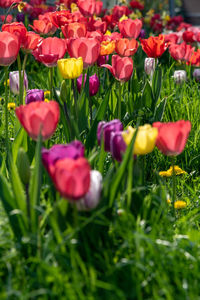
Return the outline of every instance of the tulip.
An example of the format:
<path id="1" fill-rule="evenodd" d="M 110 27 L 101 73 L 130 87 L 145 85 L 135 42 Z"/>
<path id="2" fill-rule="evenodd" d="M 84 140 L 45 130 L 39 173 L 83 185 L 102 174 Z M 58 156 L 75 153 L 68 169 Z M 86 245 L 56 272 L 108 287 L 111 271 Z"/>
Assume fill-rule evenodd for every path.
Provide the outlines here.
<path id="1" fill-rule="evenodd" d="M 100 83 L 99 80 L 98 76 L 95 74 L 89 77 L 89 95 L 92 96 L 96 95 L 98 91 Z M 79 94 L 81 91 L 82 83 L 82 79 L 83 75 L 81 74 L 77 80 L 77 87 Z M 87 78 L 87 74 L 85 74 L 85 76 L 83 86 L 85 86 L 86 78 Z"/>
<path id="2" fill-rule="evenodd" d="M 159 128 L 158 129 L 158 136 L 157 138 L 156 145 L 160 151 L 169 156 L 174 156 L 178 155 L 183 151 L 188 137 L 191 129 L 191 125 L 190 121 L 189 121 L 179 120 L 181 121 L 164 123 L 158 122 L 153 123 L 153 127 Z"/>
<path id="3" fill-rule="evenodd" d="M 115 41 L 113 40 L 109 40 L 105 41 L 102 41 L 101 43 L 100 54 L 101 56 L 108 55 L 113 53 L 115 49 Z"/>
<path id="4" fill-rule="evenodd" d="M 126 19 L 128 20 L 124 20 L 118 23 L 118 25 L 120 32 L 123 36 L 123 37 L 128 38 L 132 38 L 136 39 L 139 35 L 142 27 L 142 21 L 138 19 L 133 20 L 131 19 Z"/>
<path id="5" fill-rule="evenodd" d="M 118 132 L 123 130 L 123 126 L 120 120 L 116 119 L 109 122 L 103 122 L 105 121 L 99 122 L 97 130 L 97 136 L 98 144 L 101 145 L 101 140 L 103 137 L 104 145 L 104 150 L 108 152 L 112 151 L 111 150 L 110 146 L 111 142 L 111 133 L 114 132 Z"/>
<path id="6" fill-rule="evenodd" d="M 148 57 L 155 58 L 159 58 L 164 53 L 167 48 L 167 44 L 165 43 L 165 39 L 163 35 L 160 35 L 157 37 L 150 36 L 148 39 L 140 39 L 141 45 L 143 50 L 147 55 Z"/>
<path id="7" fill-rule="evenodd" d="M 42 161 L 45 167 L 50 174 L 51 176 L 53 171 L 55 163 L 59 160 L 64 158 L 77 159 L 83 157 L 84 157 L 84 150 L 85 152 L 84 145 L 79 141 L 74 141 L 70 143 L 65 145 L 60 144 L 56 145 L 55 145 L 48 150 L 48 149 L 43 148 L 42 151 Z"/>
<path id="8" fill-rule="evenodd" d="M 169 48 L 169 52 L 173 59 L 174 58 L 176 60 L 183 60 L 188 61 L 194 51 L 195 47 L 194 49 L 191 45 L 189 45 L 184 42 L 180 44 L 171 44 Z"/>
<path id="9" fill-rule="evenodd" d="M 64 79 L 74 79 L 78 77 L 79 77 L 83 70 L 83 61 L 82 57 L 78 57 L 80 58 L 75 58 L 61 59 L 57 61 L 58 68 L 61 74 Z"/>
<path id="10" fill-rule="evenodd" d="M 75 23 L 69 23 L 62 26 L 61 27 L 62 32 L 65 38 L 76 38 L 85 37 L 87 32 L 86 24 L 77 22 L 73 22 Z"/>
<path id="11" fill-rule="evenodd" d="M 86 0 L 88 1 L 82 0 L 78 0 L 77 3 L 78 7 L 80 11 L 85 17 L 89 17 L 93 15 L 94 15 L 96 8 L 96 1 L 94 0 Z"/>
<path id="12" fill-rule="evenodd" d="M 63 40 L 56 37 L 48 37 L 50 38 L 43 39 L 36 49 L 33 52 L 34 57 L 40 62 L 44 64 L 45 66 L 49 67 L 53 67 L 57 65 L 57 60 L 63 58 L 66 52 L 66 42 Z"/>
<path id="13" fill-rule="evenodd" d="M 109 58 L 109 56 L 107 55 L 105 56 L 99 56 L 97 61 L 97 65 L 100 67 L 104 64 L 106 64 L 108 62 Z"/>
<path id="14" fill-rule="evenodd" d="M 93 38 L 91 39 L 96 39 L 101 43 L 103 39 L 103 34 L 99 31 L 87 31 L 86 38 L 91 38 L 89 39 Z"/>
<path id="15" fill-rule="evenodd" d="M 123 139 L 122 135 L 122 131 L 118 131 L 120 132 L 111 132 L 110 145 L 110 151 L 114 159 L 115 159 L 120 162 L 122 161 L 122 153 L 124 153 L 125 152 L 127 147 L 126 144 Z"/>
<path id="16" fill-rule="evenodd" d="M 194 69 L 193 74 L 193 78 L 194 76 L 195 80 L 199 82 L 200 80 L 200 69 Z"/>
<path id="17" fill-rule="evenodd" d="M 90 210 L 96 208 L 99 203 L 102 187 L 102 176 L 100 172 L 95 170 L 91 170 L 93 171 L 90 171 L 90 185 L 89 190 L 85 196 L 83 198 L 76 202 L 77 209 L 81 211 L 85 211 Z"/>
<path id="18" fill-rule="evenodd" d="M 22 45 L 22 49 L 27 52 L 31 52 L 36 49 L 39 44 L 43 39 L 43 38 L 39 37 L 41 36 L 33 32 L 28 32 L 27 31 L 25 40 Z"/>
<path id="19" fill-rule="evenodd" d="M 17 37 L 13 34 L 6 31 L 2 32 L 0 32 L 0 66 L 8 66 L 10 65 L 16 60 L 20 47 L 19 41 Z"/>
<path id="20" fill-rule="evenodd" d="M 32 90 L 28 90 L 26 94 L 25 101 L 26 104 L 28 104 L 32 102 L 40 101 L 44 101 L 44 91 L 41 89 L 30 89 Z"/>
<path id="21" fill-rule="evenodd" d="M 32 139 L 37 140 L 38 137 L 41 131 L 41 133 L 42 139 L 45 140 L 49 139 L 53 134 L 56 129 L 59 119 L 60 114 L 58 102 L 52 101 L 48 103 L 41 101 L 36 101 L 38 102 L 33 102 L 27 105 L 22 105 L 16 108 L 15 113 L 21 124 Z"/>
<path id="22" fill-rule="evenodd" d="M 145 126 L 139 126 L 134 145 L 133 150 L 133 154 L 138 155 L 144 155 L 149 153 L 152 152 L 155 146 L 156 140 L 158 133 L 158 132 L 157 128 L 153 128 L 151 125 L 147 124 L 143 125 Z M 122 134 L 124 140 L 127 146 L 128 145 L 129 145 L 137 129 L 130 126 L 129 126 L 127 131 L 124 131 Z"/>
<path id="23" fill-rule="evenodd" d="M 196 41 L 195 34 L 194 32 L 190 31 L 184 31 L 182 36 L 183 40 L 187 43 L 192 43 Z"/>
<path id="24" fill-rule="evenodd" d="M 116 47 L 115 49 L 118 54 L 122 56 L 131 56 L 135 54 L 138 48 L 138 42 L 134 39 L 128 40 L 130 39 L 123 38 L 125 39 L 120 39 L 116 41 Z"/>
<path id="25" fill-rule="evenodd" d="M 54 166 L 54 170 L 52 176 L 53 181 L 57 189 L 63 197 L 76 201 L 80 199 L 86 195 L 89 190 L 90 186 L 90 165 L 86 159 L 81 157 L 76 160 L 67 158 L 61 159 L 56 162 Z"/>
<path id="26" fill-rule="evenodd" d="M 15 22 L 8 24 L 4 24 L 2 27 L 2 32 L 6 31 L 7 32 L 14 34 L 18 39 L 20 43 L 20 46 L 22 42 L 23 43 L 26 37 L 27 30 L 23 23 Z"/>
<path id="27" fill-rule="evenodd" d="M 69 39 L 68 44 L 68 50 L 70 57 L 79 58 L 77 57 L 82 57 L 83 59 L 83 64 L 84 68 L 87 68 L 89 66 L 94 64 L 97 60 L 99 56 L 100 52 L 100 43 L 98 40 L 91 38 L 81 38 L 77 39 Z"/>
<path id="28" fill-rule="evenodd" d="M 151 75 L 152 76 L 155 70 L 155 58 L 145 58 L 144 69 L 147 75 Z"/>
<path id="29" fill-rule="evenodd" d="M 9 73 L 9 84 L 11 92 L 16 95 L 19 95 L 19 71 L 14 71 Z M 25 71 L 24 74 L 24 83 L 23 88 L 28 89 L 28 79 Z M 21 74 L 23 73 L 22 71 Z"/>
<path id="30" fill-rule="evenodd" d="M 107 64 L 101 66 L 104 67 L 108 68 L 116 79 L 122 82 L 125 82 L 129 80 L 132 74 L 133 70 L 133 62 L 131 58 L 125 57 L 121 58 L 121 57 L 117 55 L 113 55 L 112 58 L 112 66 L 111 66 Z"/>
<path id="31" fill-rule="evenodd" d="M 176 70 L 174 73 L 173 77 L 176 84 L 180 84 L 185 81 L 186 81 L 187 77 L 186 72 L 185 70 Z"/>
<path id="32" fill-rule="evenodd" d="M 34 20 L 33 22 L 33 26 L 31 25 L 29 25 L 34 31 L 40 34 L 45 35 L 53 35 L 57 29 L 53 24 L 52 22 L 46 19 L 42 19 L 44 20 Z"/>

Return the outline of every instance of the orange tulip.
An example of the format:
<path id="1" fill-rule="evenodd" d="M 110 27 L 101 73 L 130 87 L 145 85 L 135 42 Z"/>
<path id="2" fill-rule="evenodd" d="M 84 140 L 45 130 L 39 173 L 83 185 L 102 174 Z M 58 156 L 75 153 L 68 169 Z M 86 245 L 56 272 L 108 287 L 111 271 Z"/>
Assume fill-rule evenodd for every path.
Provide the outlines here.
<path id="1" fill-rule="evenodd" d="M 118 54 L 122 56 L 131 56 L 135 54 L 138 48 L 138 42 L 134 39 L 128 40 L 130 39 L 123 38 L 125 39 L 120 39 L 116 41 L 116 47 L 115 49 Z"/>
<path id="2" fill-rule="evenodd" d="M 61 26 L 61 29 L 63 34 L 65 38 L 76 38 L 85 37 L 87 32 L 86 25 L 83 23 L 76 22 L 72 23 L 66 24 L 63 26 Z"/>
<path id="3" fill-rule="evenodd" d="M 101 56 L 108 55 L 113 53 L 115 49 L 115 41 L 113 40 L 109 41 L 108 39 L 107 41 L 103 41 L 101 44 L 100 53 Z"/>
<path id="4" fill-rule="evenodd" d="M 167 44 L 166 44 L 164 35 L 160 35 L 157 37 L 150 36 L 148 39 L 140 39 L 141 45 L 143 50 L 147 55 L 149 57 L 156 58 L 160 57 L 164 53 L 167 48 Z"/>

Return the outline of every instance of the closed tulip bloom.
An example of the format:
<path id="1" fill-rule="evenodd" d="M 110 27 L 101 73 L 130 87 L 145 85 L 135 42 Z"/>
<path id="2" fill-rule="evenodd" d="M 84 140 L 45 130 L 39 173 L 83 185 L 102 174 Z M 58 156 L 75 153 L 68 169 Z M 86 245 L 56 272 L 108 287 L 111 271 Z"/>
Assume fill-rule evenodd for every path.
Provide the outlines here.
<path id="1" fill-rule="evenodd" d="M 97 39 L 91 38 L 86 38 L 82 37 L 84 38 L 74 39 L 69 39 L 68 44 L 67 46 L 70 57 L 79 58 L 77 57 L 82 57 L 83 61 L 83 65 L 85 69 L 86 68 L 89 66 L 94 64 L 97 60 L 99 56 L 100 52 L 100 43 Z"/>
<path id="2" fill-rule="evenodd" d="M 151 125 L 147 124 L 143 125 L 145 126 L 139 126 L 134 145 L 133 150 L 133 154 L 136 155 L 144 155 L 149 153 L 152 152 L 155 146 L 156 140 L 158 133 L 158 132 L 157 128 L 153 128 Z M 127 131 L 124 131 L 122 134 L 124 140 L 127 146 L 128 145 L 129 145 L 137 129 L 130 126 L 129 126 Z"/>
<path id="3" fill-rule="evenodd" d="M 92 96 L 96 95 L 98 91 L 100 83 L 99 80 L 98 76 L 95 74 L 89 77 L 89 95 Z M 77 80 L 77 88 L 79 93 L 81 92 L 82 80 L 82 75 L 83 77 L 82 73 Z M 87 74 L 85 74 L 85 76 L 83 86 L 85 86 L 86 78 L 87 78 Z"/>
<path id="4" fill-rule="evenodd" d="M 87 211 L 96 208 L 99 203 L 102 189 L 102 176 L 100 172 L 95 170 L 91 170 L 93 171 L 90 171 L 90 187 L 88 192 L 87 193 L 83 198 L 76 202 L 77 209 L 81 211 Z"/>
<path id="5" fill-rule="evenodd" d="M 150 58 L 145 58 L 144 67 L 144 69 L 147 75 L 151 75 L 152 76 L 155 70 L 155 58 L 152 58 L 148 57 Z"/>
<path id="6" fill-rule="evenodd" d="M 16 108 L 15 113 L 21 124 L 32 139 L 37 140 L 41 130 L 42 139 L 45 140 L 49 139 L 52 136 L 56 129 L 59 119 L 60 114 L 58 102 L 52 101 L 48 103 L 41 101 L 36 101 L 38 102 L 33 102 L 27 105 L 22 105 Z"/>
<path id="7" fill-rule="evenodd" d="M 149 57 L 153 58 L 157 58 L 161 57 L 163 53 L 164 53 L 167 48 L 167 43 L 166 45 L 165 39 L 163 35 L 158 35 L 160 36 L 156 37 L 151 36 L 147 39 L 140 39 L 141 45 L 143 50 L 147 55 Z"/>
<path id="8" fill-rule="evenodd" d="M 112 132 L 118 132 L 123 130 L 123 125 L 120 120 L 116 119 L 109 122 L 103 122 L 105 121 L 99 122 L 97 130 L 97 138 L 99 146 L 101 143 L 101 139 L 103 139 L 104 143 L 104 150 L 108 152 L 110 152 L 111 149 L 110 148 L 111 136 Z"/>
<path id="9" fill-rule="evenodd" d="M 118 132 L 113 132 L 111 133 L 110 146 L 110 151 L 114 159 L 115 159 L 120 162 L 122 161 L 122 155 L 126 150 L 127 147 L 122 136 L 122 131 Z"/>
<path id="10" fill-rule="evenodd" d="M 8 66 L 12 64 L 16 59 L 20 48 L 20 44 L 18 38 L 13 34 L 6 31 L 2 32 L 0 32 L 0 66 Z"/>
<path id="11" fill-rule="evenodd" d="M 23 23 L 16 22 L 12 22 L 14 23 L 6 24 L 2 25 L 2 32 L 6 31 L 7 32 L 14 34 L 18 39 L 20 43 L 20 46 L 22 42 L 23 43 L 26 37 L 27 30 Z"/>
<path id="12" fill-rule="evenodd" d="M 175 83 L 180 84 L 185 81 L 186 81 L 187 77 L 186 71 L 184 70 L 176 70 L 174 73 L 173 77 L 175 82 Z"/>
<path id="13" fill-rule="evenodd" d="M 32 52 L 34 56 L 38 61 L 42 63 L 46 66 L 49 67 L 53 67 L 57 65 L 57 61 L 62 58 L 63 58 L 66 52 L 66 44 L 65 40 L 57 38 L 58 37 L 48 37 L 50 38 L 43 39 L 36 49 Z"/>
<path id="14" fill-rule="evenodd" d="M 83 70 L 83 61 L 82 57 L 78 57 L 80 58 L 75 58 L 61 59 L 57 61 L 58 68 L 61 74 L 64 79 L 74 79 L 78 77 L 79 77 Z"/>
<path id="15" fill-rule="evenodd" d="M 74 141 L 68 144 L 59 144 L 55 145 L 49 149 L 42 148 L 42 161 L 45 167 L 50 174 L 51 176 L 53 171 L 55 163 L 60 159 L 68 158 L 73 159 L 77 159 L 81 157 L 84 157 L 84 153 L 85 149 L 83 144 L 79 141 Z"/>
<path id="16" fill-rule="evenodd" d="M 135 54 L 138 48 L 138 42 L 134 39 L 128 40 L 130 39 L 125 38 L 124 39 L 120 39 L 116 41 L 116 45 L 115 49 L 118 55 L 119 54 L 121 56 L 131 56 Z"/>
<path id="17" fill-rule="evenodd" d="M 132 38 L 136 39 L 139 35 L 142 27 L 142 21 L 138 19 L 133 20 L 131 19 L 126 19 L 128 20 L 124 20 L 118 23 L 118 25 L 120 32 L 123 36 L 123 37 L 128 38 Z"/>
<path id="18" fill-rule="evenodd" d="M 90 165 L 86 159 L 81 157 L 76 160 L 67 158 L 58 160 L 54 166 L 54 170 L 52 175 L 53 181 L 57 189 L 63 197 L 76 201 L 85 196 L 89 190 L 90 186 Z"/>
<path id="19" fill-rule="evenodd" d="M 34 20 L 33 22 L 33 26 L 31 25 L 29 25 L 34 31 L 42 35 L 53 35 L 57 29 L 53 24 L 52 22 L 46 19 L 42 19 L 44 20 Z"/>
<path id="20" fill-rule="evenodd" d="M 190 121 L 189 121 L 179 120 L 181 121 L 164 123 L 158 122 L 153 123 L 153 127 L 159 128 L 158 129 L 158 136 L 157 138 L 156 145 L 160 151 L 169 156 L 174 156 L 178 155 L 183 151 L 188 137 L 191 129 L 191 125 Z"/>
<path id="21" fill-rule="evenodd" d="M 62 26 L 61 27 L 62 32 L 65 38 L 76 38 L 85 37 L 87 32 L 86 24 L 77 22 L 73 22 L 75 23 L 69 23 Z"/>
<path id="22" fill-rule="evenodd" d="M 195 48 L 190 45 L 189 45 L 184 42 L 180 44 L 174 44 L 172 43 L 169 48 L 169 52 L 173 59 L 174 58 L 175 60 L 188 61 L 195 49 Z"/>
<path id="23" fill-rule="evenodd" d="M 44 91 L 41 89 L 30 89 L 32 90 L 28 90 L 26 94 L 25 101 L 26 104 L 28 104 L 32 102 L 40 101 L 44 101 Z"/>
<path id="24" fill-rule="evenodd" d="M 90 0 L 84 1 L 86 0 L 78 0 L 77 3 L 78 7 L 80 11 L 84 16 L 89 17 L 93 15 L 94 15 L 96 8 L 96 1 L 94 0 Z"/>
<path id="25" fill-rule="evenodd" d="M 108 68 L 116 79 L 122 82 L 124 82 L 128 81 L 131 77 L 133 70 L 133 62 L 131 58 L 127 57 L 123 57 L 123 58 L 117 55 L 113 55 L 112 58 L 112 66 L 111 66 L 107 64 L 101 66 L 104 67 Z"/>
<path id="26" fill-rule="evenodd" d="M 19 95 L 19 71 L 14 71 L 9 73 L 9 84 L 11 92 L 16 95 Z M 24 87 L 27 91 L 28 87 L 28 79 L 25 71 L 24 74 Z M 23 73 L 22 71 L 21 74 Z"/>
<path id="27" fill-rule="evenodd" d="M 194 69 L 193 74 L 193 78 L 194 76 L 195 80 L 199 82 L 200 80 L 200 69 Z"/>

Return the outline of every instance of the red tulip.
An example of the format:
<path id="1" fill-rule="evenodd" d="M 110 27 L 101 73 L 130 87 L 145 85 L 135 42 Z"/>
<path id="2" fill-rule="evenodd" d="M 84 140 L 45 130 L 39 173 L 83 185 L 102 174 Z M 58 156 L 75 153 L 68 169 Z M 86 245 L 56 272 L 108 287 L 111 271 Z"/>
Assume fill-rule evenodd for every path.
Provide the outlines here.
<path id="1" fill-rule="evenodd" d="M 24 43 L 22 45 L 23 50 L 28 51 L 32 51 L 36 49 L 38 45 L 42 40 L 43 38 L 39 35 L 33 32 L 28 32 L 27 31 L 26 36 Z"/>
<path id="2" fill-rule="evenodd" d="M 119 6 L 121 5 L 115 5 L 113 9 L 112 14 L 115 18 L 119 19 L 124 15 L 128 16 L 132 11 L 126 6 L 125 5 Z"/>
<path id="3" fill-rule="evenodd" d="M 69 23 L 70 12 L 68 11 L 63 10 L 61 11 L 56 11 L 50 14 L 50 18 L 52 23 L 58 28 L 65 25 L 65 24 Z"/>
<path id="4" fill-rule="evenodd" d="M 63 58 L 66 52 L 66 41 L 56 37 L 50 37 L 48 38 L 42 40 L 42 41 L 39 45 L 36 50 L 33 51 L 33 54 L 36 59 L 43 64 L 48 67 L 53 67 L 57 65 L 57 60 Z"/>
<path id="5" fill-rule="evenodd" d="M 151 36 L 147 39 L 140 39 L 141 45 L 143 50 L 147 55 L 149 57 L 156 58 L 160 57 L 164 53 L 167 48 L 167 44 L 165 43 L 165 39 L 163 35 L 158 35 L 160 36 L 156 37 Z"/>
<path id="6" fill-rule="evenodd" d="M 123 37 L 128 38 L 135 38 L 135 39 L 139 36 L 142 26 L 142 21 L 138 19 L 133 20 L 131 19 L 126 19 L 128 20 L 124 20 L 118 23 L 118 25 L 120 32 L 123 36 Z"/>
<path id="7" fill-rule="evenodd" d="M 122 56 L 131 56 L 135 54 L 138 48 L 138 42 L 134 39 L 128 40 L 130 39 L 123 38 L 125 39 L 120 39 L 116 41 L 116 45 L 115 49 L 118 54 Z"/>
<path id="8" fill-rule="evenodd" d="M 97 60 L 99 56 L 100 50 L 100 42 L 96 39 L 90 38 L 86 38 L 82 37 L 84 38 L 74 39 L 69 39 L 68 44 L 68 50 L 70 57 L 72 57 L 76 58 L 81 57 L 83 58 L 84 68 L 94 64 Z"/>
<path id="9" fill-rule="evenodd" d="M 52 178 L 56 187 L 62 196 L 72 200 L 77 200 L 81 198 L 88 192 L 90 185 L 90 166 L 88 162 L 85 158 L 79 158 L 75 160 L 73 159 L 66 158 L 64 159 L 60 159 L 55 163 L 53 172 L 52 173 Z"/>
<path id="10" fill-rule="evenodd" d="M 78 6 L 80 11 L 84 16 L 89 17 L 93 15 L 94 15 L 94 14 L 96 10 L 96 1 L 94 0 L 86 0 L 88 1 L 82 0 L 78 0 L 77 3 Z"/>
<path id="11" fill-rule="evenodd" d="M 185 42 L 188 43 L 192 43 L 196 41 L 195 34 L 194 32 L 188 30 L 188 31 L 183 32 L 183 33 L 182 37 Z"/>
<path id="12" fill-rule="evenodd" d="M 0 66 L 8 66 L 12 64 L 16 59 L 20 48 L 20 44 L 18 38 L 13 34 L 6 31 L 2 32 L 0 32 Z"/>
<path id="13" fill-rule="evenodd" d="M 166 155 L 173 156 L 178 155 L 183 151 L 189 134 L 191 129 L 191 125 L 190 121 L 189 121 L 179 120 L 181 121 L 165 123 L 157 122 L 153 123 L 153 127 L 159 128 L 158 129 L 158 134 L 156 142 L 156 145 L 160 151 L 161 151 Z"/>
<path id="14" fill-rule="evenodd" d="M 36 101 L 38 102 L 30 102 L 32 103 L 26 105 L 22 105 L 16 108 L 15 112 L 21 124 L 32 139 L 37 140 L 41 130 L 42 139 L 45 140 L 49 139 L 53 134 L 56 129 L 59 119 L 60 112 L 59 111 L 59 107 L 58 103 L 54 101 L 46 102 L 40 101 Z"/>
<path id="15" fill-rule="evenodd" d="M 104 34 L 106 32 L 107 28 L 107 23 L 104 21 L 103 21 L 100 19 L 95 20 L 94 18 L 91 18 L 88 24 L 88 29 L 89 31 L 93 31 L 97 30 Z"/>
<path id="16" fill-rule="evenodd" d="M 63 34 L 65 38 L 76 38 L 85 37 L 87 32 L 86 25 L 83 23 L 76 22 L 72 23 L 66 24 L 63 26 L 61 26 L 61 29 Z"/>
<path id="17" fill-rule="evenodd" d="M 189 45 L 184 42 L 180 44 L 171 44 L 169 48 L 169 52 L 173 59 L 174 58 L 176 60 L 183 60 L 188 61 L 194 51 L 195 48 L 190 45 Z"/>
<path id="18" fill-rule="evenodd" d="M 53 35 L 55 32 L 57 28 L 54 26 L 52 22 L 47 19 L 43 19 L 41 20 L 34 20 L 33 22 L 33 26 L 31 25 L 29 25 L 34 31 L 40 34 L 45 35 Z"/>
<path id="19" fill-rule="evenodd" d="M 122 82 L 128 81 L 130 78 L 132 74 L 133 70 L 133 63 L 132 59 L 127 57 L 123 57 L 123 58 L 117 55 L 113 55 L 112 58 L 112 66 L 111 66 L 107 64 L 102 65 L 102 67 L 104 67 L 108 68 L 116 79 Z"/>
<path id="20" fill-rule="evenodd" d="M 104 36 L 103 35 L 100 31 L 96 30 L 97 31 L 88 31 L 86 35 L 87 38 L 94 38 L 98 40 L 100 43 L 102 41 Z"/>
<path id="21" fill-rule="evenodd" d="M 23 23 L 19 22 L 15 22 L 8 24 L 4 24 L 2 27 L 2 31 L 6 31 L 11 33 L 17 36 L 19 40 L 20 44 L 23 43 L 26 37 L 27 30 Z"/>

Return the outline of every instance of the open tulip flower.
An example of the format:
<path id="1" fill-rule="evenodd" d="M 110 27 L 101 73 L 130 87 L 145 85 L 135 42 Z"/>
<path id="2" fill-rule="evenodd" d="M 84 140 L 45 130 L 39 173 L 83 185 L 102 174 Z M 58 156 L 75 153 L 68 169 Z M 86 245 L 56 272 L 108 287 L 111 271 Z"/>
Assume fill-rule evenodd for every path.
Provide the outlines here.
<path id="1" fill-rule="evenodd" d="M 167 44 L 165 41 L 164 35 L 160 35 L 157 37 L 150 36 L 148 39 L 140 39 L 141 45 L 143 50 L 147 55 L 148 57 L 157 58 L 161 57 L 163 53 L 164 53 L 167 48 Z"/>
<path id="2" fill-rule="evenodd" d="M 5 32 L 9 32 L 15 35 L 18 39 L 20 43 L 20 45 L 25 41 L 26 37 L 27 30 L 23 23 L 19 22 L 15 22 L 8 24 L 4 24 L 2 27 L 2 32 L 7 31 Z"/>
<path id="3" fill-rule="evenodd" d="M 138 48 L 138 42 L 134 39 L 128 40 L 130 39 L 125 38 L 124 39 L 120 39 L 116 41 L 116 47 L 115 49 L 117 53 L 118 54 L 122 56 L 131 56 L 135 54 Z"/>
<path id="4" fill-rule="evenodd" d="M 62 32 L 65 38 L 76 38 L 85 37 L 87 32 L 86 24 L 85 23 L 75 22 L 73 23 L 69 23 L 62 26 L 61 27 Z"/>
<path id="5" fill-rule="evenodd" d="M 153 151 L 154 148 L 156 143 L 156 139 L 158 134 L 158 132 L 157 128 L 153 128 L 150 124 L 146 124 L 143 126 L 139 126 L 135 141 L 133 150 L 133 154 L 138 155 L 144 155 L 149 153 Z M 127 130 L 122 133 L 123 138 L 127 146 L 128 145 L 129 145 L 136 131 L 136 128 L 129 126 Z"/>
<path id="6" fill-rule="evenodd" d="M 169 156 L 174 156 L 178 155 L 183 151 L 188 137 L 191 129 L 191 125 L 190 121 L 179 120 L 181 121 L 164 123 L 158 122 L 153 123 L 153 127 L 158 129 L 158 136 L 156 141 L 156 145 L 160 151 Z"/>
<path id="7" fill-rule="evenodd" d="M 61 74 L 64 79 L 73 79 L 78 78 L 81 74 L 83 70 L 83 61 L 82 57 L 78 57 L 80 58 L 73 58 L 61 59 L 57 61 L 58 68 Z"/>
<path id="8" fill-rule="evenodd" d="M 15 113 L 21 124 L 32 139 L 37 140 L 40 133 L 41 132 L 42 139 L 45 140 L 49 139 L 53 134 L 56 129 L 59 119 L 60 114 L 59 107 L 58 103 L 54 101 L 49 101 L 51 102 L 47 103 L 43 101 L 39 101 L 35 102 L 31 102 L 31 103 L 26 105 L 22 105 L 16 108 Z"/>
<path id="9" fill-rule="evenodd" d="M 131 77 L 133 70 L 133 62 L 131 58 L 127 57 L 123 57 L 123 58 L 117 55 L 113 55 L 112 58 L 112 66 L 107 64 L 102 65 L 102 67 L 105 67 L 110 70 L 114 77 L 118 80 L 122 82 L 124 82 L 128 81 Z"/>

